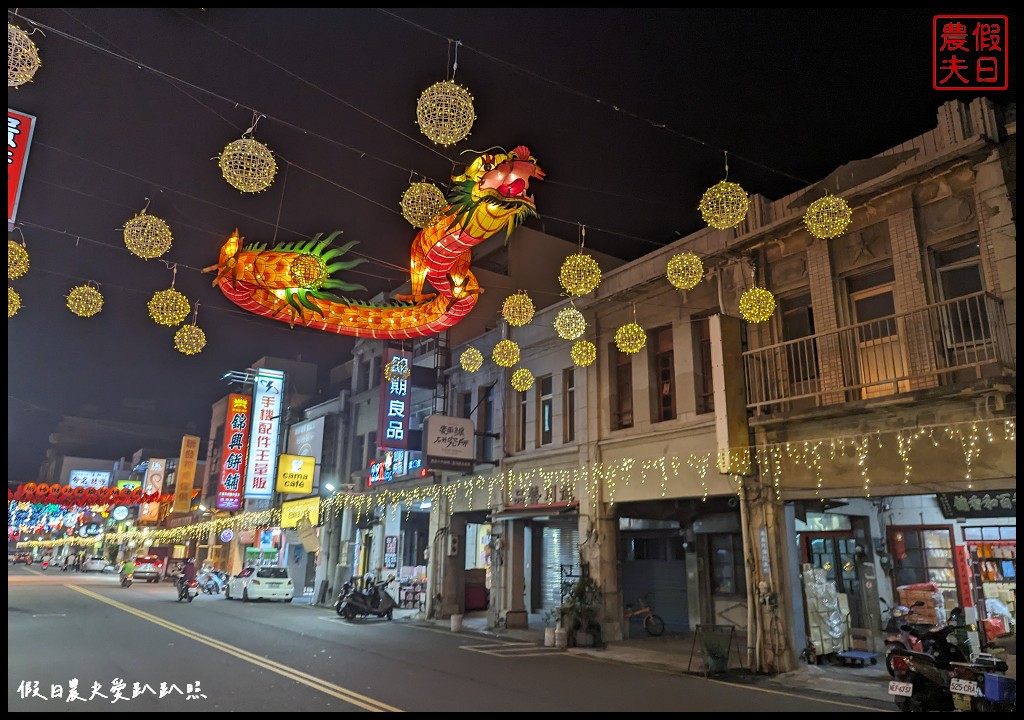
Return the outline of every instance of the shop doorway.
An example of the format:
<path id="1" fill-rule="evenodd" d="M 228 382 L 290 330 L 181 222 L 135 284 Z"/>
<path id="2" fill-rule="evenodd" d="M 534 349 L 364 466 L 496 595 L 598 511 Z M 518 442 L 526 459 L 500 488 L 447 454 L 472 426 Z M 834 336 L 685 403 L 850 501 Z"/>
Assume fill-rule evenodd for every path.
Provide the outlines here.
<path id="1" fill-rule="evenodd" d="M 867 627 L 863 603 L 863 584 L 861 579 L 857 551 L 858 542 L 852 530 L 832 532 L 805 532 L 800 535 L 802 562 L 825 571 L 826 582 L 835 582 L 837 592 L 845 595 L 848 606 L 848 617 L 841 618 L 847 627 Z"/>

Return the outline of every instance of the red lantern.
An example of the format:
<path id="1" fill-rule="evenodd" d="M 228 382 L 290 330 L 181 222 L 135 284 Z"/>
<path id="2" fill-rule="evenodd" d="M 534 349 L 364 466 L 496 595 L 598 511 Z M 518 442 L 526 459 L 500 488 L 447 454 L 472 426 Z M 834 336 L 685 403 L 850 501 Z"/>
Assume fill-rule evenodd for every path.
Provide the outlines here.
<path id="1" fill-rule="evenodd" d="M 49 486 L 49 493 L 52 495 L 58 495 L 61 493 L 62 487 L 60 484 L 54 483 Z"/>
<path id="2" fill-rule="evenodd" d="M 85 504 L 85 499 L 87 491 L 85 487 L 78 487 L 73 489 L 72 494 L 72 499 L 74 503 L 80 505 Z"/>
<path id="3" fill-rule="evenodd" d="M 133 504 L 137 504 L 141 502 L 143 497 L 143 492 L 141 488 L 136 488 L 132 490 L 131 500 Z"/>
<path id="4" fill-rule="evenodd" d="M 74 488 L 64 485 L 66 486 L 62 486 L 60 492 L 63 497 L 69 500 L 73 495 Z"/>
<path id="5" fill-rule="evenodd" d="M 21 486 L 24 491 L 28 493 L 30 492 L 33 493 L 36 491 L 37 486 L 34 482 L 25 483 Z"/>

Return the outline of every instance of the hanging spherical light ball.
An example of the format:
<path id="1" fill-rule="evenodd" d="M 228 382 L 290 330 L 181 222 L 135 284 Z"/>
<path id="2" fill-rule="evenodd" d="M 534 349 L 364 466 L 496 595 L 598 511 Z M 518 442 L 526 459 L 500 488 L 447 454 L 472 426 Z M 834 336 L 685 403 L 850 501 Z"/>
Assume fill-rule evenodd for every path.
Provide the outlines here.
<path id="1" fill-rule="evenodd" d="M 749 199 L 747 194 L 740 185 L 723 180 L 710 188 L 705 192 L 700 201 L 699 206 L 703 219 L 708 225 L 717 229 L 727 229 L 737 226 L 745 219 L 749 206 Z"/>
<path id="2" fill-rule="evenodd" d="M 702 259 L 690 251 L 674 255 L 668 262 L 666 273 L 668 279 L 673 286 L 682 290 L 692 290 L 704 278 L 704 269 Z"/>
<path id="3" fill-rule="evenodd" d="M 587 367 L 595 361 L 596 357 L 596 346 L 591 342 L 584 339 L 575 341 L 570 351 L 570 356 L 576 366 L 583 367 Z"/>
<path id="4" fill-rule="evenodd" d="M 645 347 L 647 338 L 644 329 L 634 321 L 618 328 L 615 333 L 614 338 L 616 345 L 621 352 L 629 354 L 635 354 Z"/>
<path id="5" fill-rule="evenodd" d="M 8 308 L 9 318 L 13 317 L 19 310 L 22 306 L 20 294 L 16 292 L 13 288 L 9 286 L 8 291 Z"/>
<path id="6" fill-rule="evenodd" d="M 597 288 L 601 280 L 601 270 L 596 260 L 591 256 L 581 253 L 575 253 L 566 257 L 559 274 L 559 281 L 564 290 L 572 296 L 583 296 Z"/>
<path id="7" fill-rule="evenodd" d="M 384 365 L 384 376 L 386 381 L 390 383 L 395 380 L 403 380 L 409 378 L 411 374 L 411 370 L 410 363 L 408 358 L 394 358 Z"/>
<path id="8" fill-rule="evenodd" d="M 495 363 L 501 367 L 509 368 L 515 365 L 520 359 L 520 350 L 517 344 L 511 340 L 505 339 L 496 344 L 492 352 L 492 358 Z"/>
<path id="9" fill-rule="evenodd" d="M 178 329 L 174 336 L 174 346 L 180 352 L 186 355 L 195 355 L 202 351 L 206 343 L 206 337 L 204 331 L 194 324 L 187 324 Z"/>
<path id="10" fill-rule="evenodd" d="M 774 296 L 769 290 L 759 287 L 751 287 L 742 293 L 739 303 L 739 312 L 744 319 L 752 323 L 759 323 L 767 321 L 774 312 L 776 304 Z"/>
<path id="11" fill-rule="evenodd" d="M 8 271 L 9 280 L 18 278 L 26 274 L 29 268 L 29 256 L 26 248 L 21 244 L 9 238 Z"/>
<path id="12" fill-rule="evenodd" d="M 424 182 L 410 184 L 401 197 L 402 216 L 415 228 L 424 228 L 432 224 L 435 219 L 446 209 L 447 203 L 444 193 L 433 184 Z"/>
<path id="13" fill-rule="evenodd" d="M 469 347 L 460 355 L 460 362 L 461 368 L 465 371 L 473 373 L 477 372 L 482 365 L 483 359 L 482 353 L 477 349 L 473 347 Z"/>
<path id="14" fill-rule="evenodd" d="M 9 22 L 8 27 L 8 87 L 18 87 L 32 80 L 35 74 L 41 65 L 38 49 L 27 33 Z"/>
<path id="15" fill-rule="evenodd" d="M 507 297 L 503 302 L 501 312 L 503 318 L 511 325 L 515 327 L 520 327 L 526 325 L 533 319 L 535 312 L 535 308 L 533 303 L 528 294 L 524 291 L 520 291 Z"/>
<path id="16" fill-rule="evenodd" d="M 256 193 L 266 190 L 273 182 L 277 169 L 277 165 L 271 150 L 267 146 L 251 137 L 246 136 L 229 143 L 219 157 L 219 166 L 226 181 L 241 192 Z"/>
<path id="17" fill-rule="evenodd" d="M 436 83 L 425 89 L 418 100 L 416 109 L 417 123 L 424 134 L 435 143 L 447 146 L 455 144 L 468 136 L 476 118 L 473 103 L 473 98 L 467 89 L 449 80 Z"/>
<path id="18" fill-rule="evenodd" d="M 581 312 L 573 306 L 565 307 L 557 313 L 553 325 L 557 333 L 562 339 L 573 340 L 580 337 L 585 331 L 587 326 L 585 318 Z"/>
<path id="19" fill-rule="evenodd" d="M 530 389 L 534 384 L 535 379 L 531 371 L 526 368 L 519 368 L 513 372 L 510 381 L 511 386 L 518 392 L 524 392 Z"/>
<path id="20" fill-rule="evenodd" d="M 147 214 L 144 209 L 124 224 L 124 238 L 126 247 L 135 255 L 143 259 L 150 259 L 157 258 L 165 254 L 172 245 L 173 237 L 168 224 L 161 218 Z"/>
<path id="21" fill-rule="evenodd" d="M 172 287 L 168 289 L 156 292 L 148 302 L 147 307 L 151 318 L 160 325 L 174 326 L 183 322 L 190 310 L 190 304 L 187 298 Z"/>
<path id="22" fill-rule="evenodd" d="M 811 203 L 804 215 L 803 221 L 809 233 L 817 239 L 830 239 L 838 237 L 843 234 L 850 223 L 852 218 L 852 210 L 843 198 L 827 195 Z"/>
<path id="23" fill-rule="evenodd" d="M 96 288 L 87 284 L 75 287 L 69 293 L 67 297 L 67 307 L 73 313 L 81 317 L 91 317 L 99 313 L 102 309 L 104 298 L 100 291 Z"/>

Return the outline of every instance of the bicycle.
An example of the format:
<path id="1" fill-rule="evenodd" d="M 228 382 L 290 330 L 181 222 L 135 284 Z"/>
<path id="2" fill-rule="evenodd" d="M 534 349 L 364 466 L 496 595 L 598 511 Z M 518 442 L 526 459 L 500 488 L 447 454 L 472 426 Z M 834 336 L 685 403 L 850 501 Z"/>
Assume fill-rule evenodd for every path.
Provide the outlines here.
<path id="1" fill-rule="evenodd" d="M 642 617 L 642 624 L 646 632 L 652 636 L 659 636 L 664 632 L 665 626 L 663 619 L 652 611 L 650 607 L 644 598 L 639 598 L 637 603 L 641 606 L 635 611 L 630 603 L 626 605 L 625 615 L 625 619 L 628 623 L 633 617 Z"/>

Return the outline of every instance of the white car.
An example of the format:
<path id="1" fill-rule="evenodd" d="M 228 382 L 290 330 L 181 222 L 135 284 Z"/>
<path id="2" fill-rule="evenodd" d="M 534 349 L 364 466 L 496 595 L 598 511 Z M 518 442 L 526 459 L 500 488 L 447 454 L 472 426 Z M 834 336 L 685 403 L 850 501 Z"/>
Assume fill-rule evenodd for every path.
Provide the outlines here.
<path id="1" fill-rule="evenodd" d="M 226 590 L 226 599 L 240 598 L 244 602 L 259 600 L 277 600 L 287 602 L 291 602 L 294 596 L 294 586 L 288 574 L 287 568 L 279 566 L 248 567 L 228 580 Z"/>
<path id="2" fill-rule="evenodd" d="M 105 558 L 98 556 L 94 556 L 87 559 L 82 566 L 82 572 L 103 572 L 108 563 Z"/>

